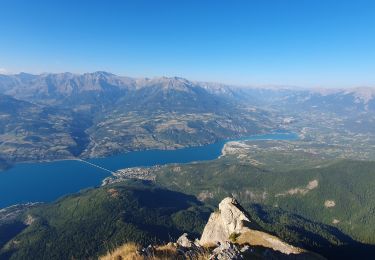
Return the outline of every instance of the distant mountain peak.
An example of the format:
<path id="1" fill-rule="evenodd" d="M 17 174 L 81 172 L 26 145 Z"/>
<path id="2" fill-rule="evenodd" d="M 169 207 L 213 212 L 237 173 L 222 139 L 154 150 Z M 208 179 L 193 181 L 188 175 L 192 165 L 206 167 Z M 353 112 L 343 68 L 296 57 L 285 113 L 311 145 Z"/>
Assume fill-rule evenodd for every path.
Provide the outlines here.
<path id="1" fill-rule="evenodd" d="M 369 87 L 357 87 L 359 88 L 350 89 L 346 91 L 346 93 L 351 94 L 356 98 L 357 102 L 358 102 L 362 101 L 365 105 L 375 97 L 375 88 Z"/>
<path id="2" fill-rule="evenodd" d="M 107 77 L 112 76 L 113 76 L 117 77 L 118 76 L 109 72 L 103 71 L 96 71 L 92 73 L 88 73 L 91 74 L 96 75 L 109 76 Z"/>

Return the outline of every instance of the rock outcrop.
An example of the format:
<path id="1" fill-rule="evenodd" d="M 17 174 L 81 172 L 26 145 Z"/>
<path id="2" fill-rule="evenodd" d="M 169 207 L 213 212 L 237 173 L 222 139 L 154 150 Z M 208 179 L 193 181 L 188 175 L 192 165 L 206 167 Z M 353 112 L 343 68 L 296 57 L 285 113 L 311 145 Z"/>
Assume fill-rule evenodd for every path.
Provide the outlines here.
<path id="1" fill-rule="evenodd" d="M 220 202 L 219 207 L 219 211 L 212 213 L 205 227 L 202 235 L 200 241 L 201 244 L 207 244 L 228 241 L 230 236 L 233 234 L 244 232 L 243 231 L 245 227 L 244 224 L 250 221 L 246 213 L 239 208 L 239 204 L 235 199 L 227 197 Z"/>
<path id="2" fill-rule="evenodd" d="M 242 250 L 239 249 L 239 247 L 230 242 L 224 242 L 214 249 L 213 249 L 212 253 L 209 258 L 211 260 L 240 260 L 245 259 L 243 255 L 242 254 Z"/>
<path id="3" fill-rule="evenodd" d="M 144 248 L 138 248 L 131 244 L 125 245 L 117 250 L 99 259 L 106 260 L 129 259 L 131 258 L 123 258 L 131 253 L 134 259 L 187 259 L 228 260 L 261 259 L 272 259 L 279 260 L 291 259 L 295 260 L 322 259 L 326 259 L 319 255 L 288 244 L 277 237 L 256 229 L 257 225 L 251 222 L 251 218 L 235 199 L 231 198 L 225 198 L 219 205 L 219 211 L 212 213 L 204 229 L 201 239 L 193 241 L 186 232 L 179 237 L 175 244 L 171 242 L 165 245 L 154 246 L 150 245 Z M 128 248 L 134 248 L 129 254 Z M 121 251 L 126 251 L 126 255 Z"/>
<path id="4" fill-rule="evenodd" d="M 288 255 L 291 254 L 300 254 L 306 252 L 305 250 L 291 245 L 281 240 L 277 237 L 262 231 L 253 229 L 251 228 L 252 224 L 250 218 L 234 198 L 224 198 L 219 205 L 219 210 L 211 214 L 211 215 L 205 227 L 200 240 L 200 245 L 212 245 L 229 241 L 236 242 L 242 244 L 247 244 L 253 246 L 260 246 L 274 250 Z"/>
<path id="5" fill-rule="evenodd" d="M 193 246 L 193 242 L 188 238 L 188 234 L 186 233 L 185 233 L 179 237 L 177 241 L 177 244 L 180 246 L 187 248 L 191 248 Z"/>

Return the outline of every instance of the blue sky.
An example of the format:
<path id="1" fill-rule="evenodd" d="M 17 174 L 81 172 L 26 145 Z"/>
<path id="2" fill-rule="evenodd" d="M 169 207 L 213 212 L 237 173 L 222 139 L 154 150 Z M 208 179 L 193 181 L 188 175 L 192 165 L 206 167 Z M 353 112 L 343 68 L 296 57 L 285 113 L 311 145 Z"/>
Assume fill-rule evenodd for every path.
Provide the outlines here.
<path id="1" fill-rule="evenodd" d="M 57 0 L 42 1 L 38 0 L 0 0 L 0 72 L 15 72 L 24 71 L 33 73 L 70 71 L 79 73 L 103 70 L 117 74 L 137 77 L 170 76 L 180 76 L 195 80 L 213 81 L 246 85 L 259 85 L 270 84 L 329 87 L 342 87 L 368 85 L 375 86 L 375 0 L 265 0 L 229 1 L 211 0 L 135 0 L 131 1 Z"/>

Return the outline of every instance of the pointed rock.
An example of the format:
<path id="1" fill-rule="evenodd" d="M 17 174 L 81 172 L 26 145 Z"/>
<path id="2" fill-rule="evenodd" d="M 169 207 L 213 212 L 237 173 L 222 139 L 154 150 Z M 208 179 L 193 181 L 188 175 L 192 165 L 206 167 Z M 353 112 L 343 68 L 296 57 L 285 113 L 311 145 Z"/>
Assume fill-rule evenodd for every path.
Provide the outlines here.
<path id="1" fill-rule="evenodd" d="M 228 198 L 223 199 L 219 205 L 219 211 L 212 213 L 204 229 L 200 242 L 202 244 L 208 244 L 227 241 L 232 233 L 239 233 L 243 230 L 244 226 L 244 222 L 250 222 L 249 218 L 247 217 L 246 213 L 241 210 L 237 201 L 233 198 L 226 197 Z"/>
<path id="2" fill-rule="evenodd" d="M 231 240 L 241 244 L 247 244 L 255 246 L 261 246 L 287 254 L 299 254 L 306 251 L 300 248 L 288 244 L 277 237 L 269 234 L 265 232 L 253 229 L 250 227 L 252 223 L 248 214 L 239 204 L 234 198 L 226 197 L 228 198 L 223 199 L 219 205 L 219 210 L 211 214 L 211 215 L 205 227 L 200 240 L 200 245 L 210 245 L 220 243 L 224 243 Z"/>

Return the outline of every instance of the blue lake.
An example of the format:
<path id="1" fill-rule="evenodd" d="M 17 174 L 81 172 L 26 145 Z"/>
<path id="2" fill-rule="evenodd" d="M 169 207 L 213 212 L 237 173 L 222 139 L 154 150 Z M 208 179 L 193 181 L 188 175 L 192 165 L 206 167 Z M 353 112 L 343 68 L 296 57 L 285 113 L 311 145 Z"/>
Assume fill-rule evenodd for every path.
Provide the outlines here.
<path id="1" fill-rule="evenodd" d="M 110 173 L 80 161 L 72 160 L 65 160 L 61 161 L 36 163 L 25 163 L 17 164 L 8 170 L 0 172 L 0 208 L 15 204 L 29 202 L 47 202 L 52 201 L 64 195 L 76 192 L 82 189 L 92 187 L 99 186 L 104 178 L 110 175 Z M 160 165 L 171 163 L 186 163 L 195 161 L 212 160 L 220 156 L 223 146 L 228 140 L 224 140 L 216 143 L 197 147 L 192 147 L 175 150 L 152 150 L 132 152 L 103 158 L 99 158 L 87 160 L 92 163 L 113 171 L 123 168 L 131 167 Z M 297 134 L 284 132 L 277 132 L 269 134 L 257 135 L 235 140 L 294 140 L 298 138 Z"/>

